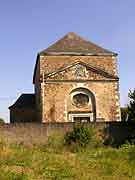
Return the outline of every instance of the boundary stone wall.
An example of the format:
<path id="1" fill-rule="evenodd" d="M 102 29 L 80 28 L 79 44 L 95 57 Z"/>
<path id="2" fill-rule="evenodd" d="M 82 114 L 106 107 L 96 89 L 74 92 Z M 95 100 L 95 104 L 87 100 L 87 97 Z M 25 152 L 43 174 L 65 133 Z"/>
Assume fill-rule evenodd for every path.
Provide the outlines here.
<path id="1" fill-rule="evenodd" d="M 67 131 L 72 130 L 75 124 L 76 123 L 13 123 L 9 124 L 1 124 L 0 127 L 0 141 L 5 141 L 11 143 L 16 143 L 21 144 L 19 143 L 28 144 L 45 144 L 48 136 L 49 136 L 55 133 L 60 133 L 64 135 Z M 126 138 L 127 139 L 130 139 L 134 132 L 135 135 L 135 122 L 96 122 L 94 123 L 84 123 L 85 126 L 93 126 L 97 128 L 97 132 L 101 132 L 100 133 L 103 137 L 107 137 L 111 139 L 115 139 L 118 142 L 124 142 Z"/>

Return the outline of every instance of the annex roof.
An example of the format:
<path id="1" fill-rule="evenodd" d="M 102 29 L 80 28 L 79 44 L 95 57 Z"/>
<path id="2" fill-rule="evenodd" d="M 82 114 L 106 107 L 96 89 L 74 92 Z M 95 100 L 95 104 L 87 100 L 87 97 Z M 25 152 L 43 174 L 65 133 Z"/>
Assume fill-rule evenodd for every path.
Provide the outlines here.
<path id="1" fill-rule="evenodd" d="M 30 107 L 30 108 L 35 106 L 35 94 L 21 94 L 21 96 L 17 99 L 15 103 L 9 107 L 9 109 L 14 108 L 21 108 L 25 107 L 26 108 Z"/>

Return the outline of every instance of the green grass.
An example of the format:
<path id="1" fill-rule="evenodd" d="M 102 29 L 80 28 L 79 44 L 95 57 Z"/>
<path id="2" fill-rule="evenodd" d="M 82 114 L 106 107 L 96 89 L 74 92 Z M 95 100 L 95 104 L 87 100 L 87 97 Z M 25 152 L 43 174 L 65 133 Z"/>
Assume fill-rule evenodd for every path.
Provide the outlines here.
<path id="1" fill-rule="evenodd" d="M 135 145 L 123 145 L 121 148 L 117 149 L 109 147 L 91 148 L 90 147 L 84 148 L 74 152 L 69 148 L 62 145 L 59 140 L 58 143 L 49 140 L 49 142 L 47 145 L 35 146 L 27 146 L 23 145 L 7 144 L 3 142 L 0 143 L 0 180 L 135 180 Z"/>

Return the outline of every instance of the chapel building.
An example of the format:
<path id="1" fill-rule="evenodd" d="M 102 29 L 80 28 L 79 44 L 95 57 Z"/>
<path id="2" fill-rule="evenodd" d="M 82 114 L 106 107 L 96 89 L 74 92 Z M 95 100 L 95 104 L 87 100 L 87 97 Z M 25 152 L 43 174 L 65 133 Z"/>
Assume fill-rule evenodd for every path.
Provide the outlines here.
<path id="1" fill-rule="evenodd" d="M 44 123 L 53 122 L 90 122 L 113 121 L 121 121 L 120 110 L 119 81 L 117 67 L 117 54 L 101 47 L 89 41 L 84 39 L 78 35 L 73 32 L 69 33 L 52 45 L 38 54 L 34 71 L 33 79 L 33 83 L 35 88 L 35 94 L 22 94 L 18 99 L 13 105 L 9 107 L 10 111 L 10 122 L 40 122 Z"/>

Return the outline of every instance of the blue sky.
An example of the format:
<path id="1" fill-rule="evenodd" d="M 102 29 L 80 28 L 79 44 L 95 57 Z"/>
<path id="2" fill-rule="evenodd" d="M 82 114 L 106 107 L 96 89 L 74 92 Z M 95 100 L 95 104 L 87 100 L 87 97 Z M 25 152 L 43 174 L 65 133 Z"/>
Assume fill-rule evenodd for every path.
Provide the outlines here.
<path id="1" fill-rule="evenodd" d="M 127 104 L 128 100 L 127 94 L 129 89 L 135 88 L 135 35 L 135 0 L 130 0 L 126 1 L 120 0 L 68 0 L 24 0 L 20 1 L 16 0 L 0 0 L 0 85 L 1 83 L 0 92 L 0 117 L 4 117 L 7 121 L 8 117 L 8 106 L 12 104 L 21 93 L 33 92 L 32 77 L 37 53 L 43 49 L 46 48 L 68 32 L 75 32 L 84 37 L 106 48 L 118 53 L 120 83 L 121 105 Z"/>

